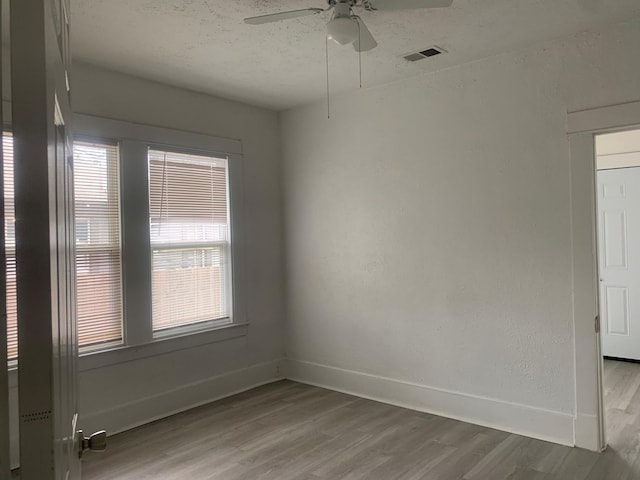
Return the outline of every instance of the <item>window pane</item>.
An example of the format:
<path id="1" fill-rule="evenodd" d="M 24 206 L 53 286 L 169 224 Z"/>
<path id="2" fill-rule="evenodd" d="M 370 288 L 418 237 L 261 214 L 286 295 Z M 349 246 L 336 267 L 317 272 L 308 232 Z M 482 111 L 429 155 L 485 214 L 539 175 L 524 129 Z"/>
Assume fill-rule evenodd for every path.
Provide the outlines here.
<path id="1" fill-rule="evenodd" d="M 3 150 L 5 221 L 6 273 L 7 330 L 8 358 L 10 362 L 15 362 L 18 354 L 17 335 L 17 307 L 16 284 L 15 239 L 14 183 L 13 166 L 13 139 L 11 133 L 3 132 Z"/>
<path id="2" fill-rule="evenodd" d="M 154 331 L 213 320 L 228 319 L 231 314 L 231 290 L 230 239 L 228 215 L 228 198 L 227 165 L 226 159 L 161 151 L 149 150 L 150 228 L 152 255 L 152 311 Z"/>
<path id="3" fill-rule="evenodd" d="M 74 143 L 74 186 L 76 237 L 77 305 L 78 315 L 78 339 L 80 347 L 97 347 L 109 343 L 122 341 L 121 247 L 120 240 L 118 153 L 117 145 L 78 141 Z"/>

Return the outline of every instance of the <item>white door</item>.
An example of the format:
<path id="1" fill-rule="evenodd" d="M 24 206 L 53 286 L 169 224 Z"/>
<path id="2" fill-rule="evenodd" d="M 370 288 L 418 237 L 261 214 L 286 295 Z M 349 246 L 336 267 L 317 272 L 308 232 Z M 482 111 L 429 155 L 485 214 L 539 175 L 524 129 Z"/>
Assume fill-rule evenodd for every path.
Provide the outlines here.
<path id="1" fill-rule="evenodd" d="M 68 46 L 68 14 L 69 0 L 12 0 L 10 7 L 11 32 L 12 124 L 14 143 L 14 161 L 18 328 L 18 373 L 20 429 L 20 474 L 22 480 L 76 480 L 80 479 L 79 440 L 77 434 L 77 400 L 76 377 L 77 349 L 75 311 L 75 286 L 73 200 L 73 163 L 68 132 L 68 121 L 71 117 L 68 75 L 70 60 Z"/>
<path id="2" fill-rule="evenodd" d="M 640 360 L 640 167 L 597 171 L 598 187 L 599 257 L 600 281 L 600 304 L 602 351 L 604 356 Z"/>
<path id="3" fill-rule="evenodd" d="M 10 449 L 9 416 L 9 396 L 7 362 L 7 316 L 6 293 L 6 253 L 4 248 L 0 248 L 0 371 L 0 480 L 10 480 Z M 4 175 L 2 157 L 2 143 L 0 140 L 0 225 L 5 226 L 4 209 Z M 0 47 L 0 91 L 2 91 L 2 51 Z M 0 228 L 0 246 L 5 246 L 4 228 Z M 2 38 L 2 16 L 0 7 L 0 38 Z M 3 118 L 2 102 L 0 102 L 0 119 Z"/>

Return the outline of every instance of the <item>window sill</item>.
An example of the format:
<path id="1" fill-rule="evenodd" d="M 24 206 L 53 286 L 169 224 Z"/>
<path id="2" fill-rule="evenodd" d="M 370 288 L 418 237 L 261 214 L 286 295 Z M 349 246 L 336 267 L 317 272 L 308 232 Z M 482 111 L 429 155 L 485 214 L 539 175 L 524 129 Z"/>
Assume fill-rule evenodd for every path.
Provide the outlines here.
<path id="1" fill-rule="evenodd" d="M 229 317 L 224 317 L 226 318 L 201 322 L 169 328 L 153 332 L 153 340 L 160 340 L 194 334 L 219 329 L 225 327 L 233 326 L 234 325 Z"/>
<path id="2" fill-rule="evenodd" d="M 186 333 L 176 336 L 155 338 L 150 342 L 142 345 L 120 346 L 107 350 L 92 352 L 80 355 L 78 366 L 78 371 L 86 371 L 155 356 L 172 352 L 246 336 L 248 329 L 248 323 L 228 324 L 209 330 Z"/>

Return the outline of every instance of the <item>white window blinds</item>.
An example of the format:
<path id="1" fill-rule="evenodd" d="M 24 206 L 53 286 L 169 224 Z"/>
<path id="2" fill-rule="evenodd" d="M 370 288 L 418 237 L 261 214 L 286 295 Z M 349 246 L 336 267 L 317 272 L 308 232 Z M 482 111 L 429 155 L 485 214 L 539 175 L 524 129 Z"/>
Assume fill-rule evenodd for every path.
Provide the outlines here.
<path id="1" fill-rule="evenodd" d="M 118 145 L 99 142 L 76 141 L 73 148 L 74 158 L 74 190 L 76 233 L 77 310 L 78 320 L 78 342 L 81 347 L 101 347 L 108 342 L 118 343 L 122 341 L 122 327 L 121 242 L 120 238 Z"/>
<path id="2" fill-rule="evenodd" d="M 6 266 L 6 292 L 7 314 L 7 330 L 8 358 L 10 362 L 14 362 L 17 358 L 18 351 L 17 336 L 17 306 L 16 283 L 15 238 L 14 182 L 13 151 L 13 140 L 11 134 L 7 132 L 3 132 L 3 138 L 4 195 L 5 219 L 4 226 L 5 232 Z"/>
<path id="3" fill-rule="evenodd" d="M 156 150 L 150 149 L 149 156 L 150 236 L 152 255 L 152 316 L 154 332 L 181 326 L 216 320 L 230 322 L 231 310 L 231 267 L 227 164 L 226 159 Z"/>

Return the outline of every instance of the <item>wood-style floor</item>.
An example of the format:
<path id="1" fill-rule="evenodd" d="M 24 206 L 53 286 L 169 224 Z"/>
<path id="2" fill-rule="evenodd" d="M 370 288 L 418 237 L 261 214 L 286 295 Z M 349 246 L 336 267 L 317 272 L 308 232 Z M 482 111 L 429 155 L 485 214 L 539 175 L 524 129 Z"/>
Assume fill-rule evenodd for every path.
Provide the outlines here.
<path id="1" fill-rule="evenodd" d="M 110 438 L 108 450 L 103 453 L 88 453 L 83 461 L 83 480 L 171 480 L 202 479 L 237 480 L 320 480 L 324 479 L 415 480 L 640 480 L 640 365 L 608 361 L 605 365 L 605 386 L 610 448 L 602 454 L 562 446 L 388 405 L 331 391 L 287 381 L 272 384 L 165 419 Z"/>

